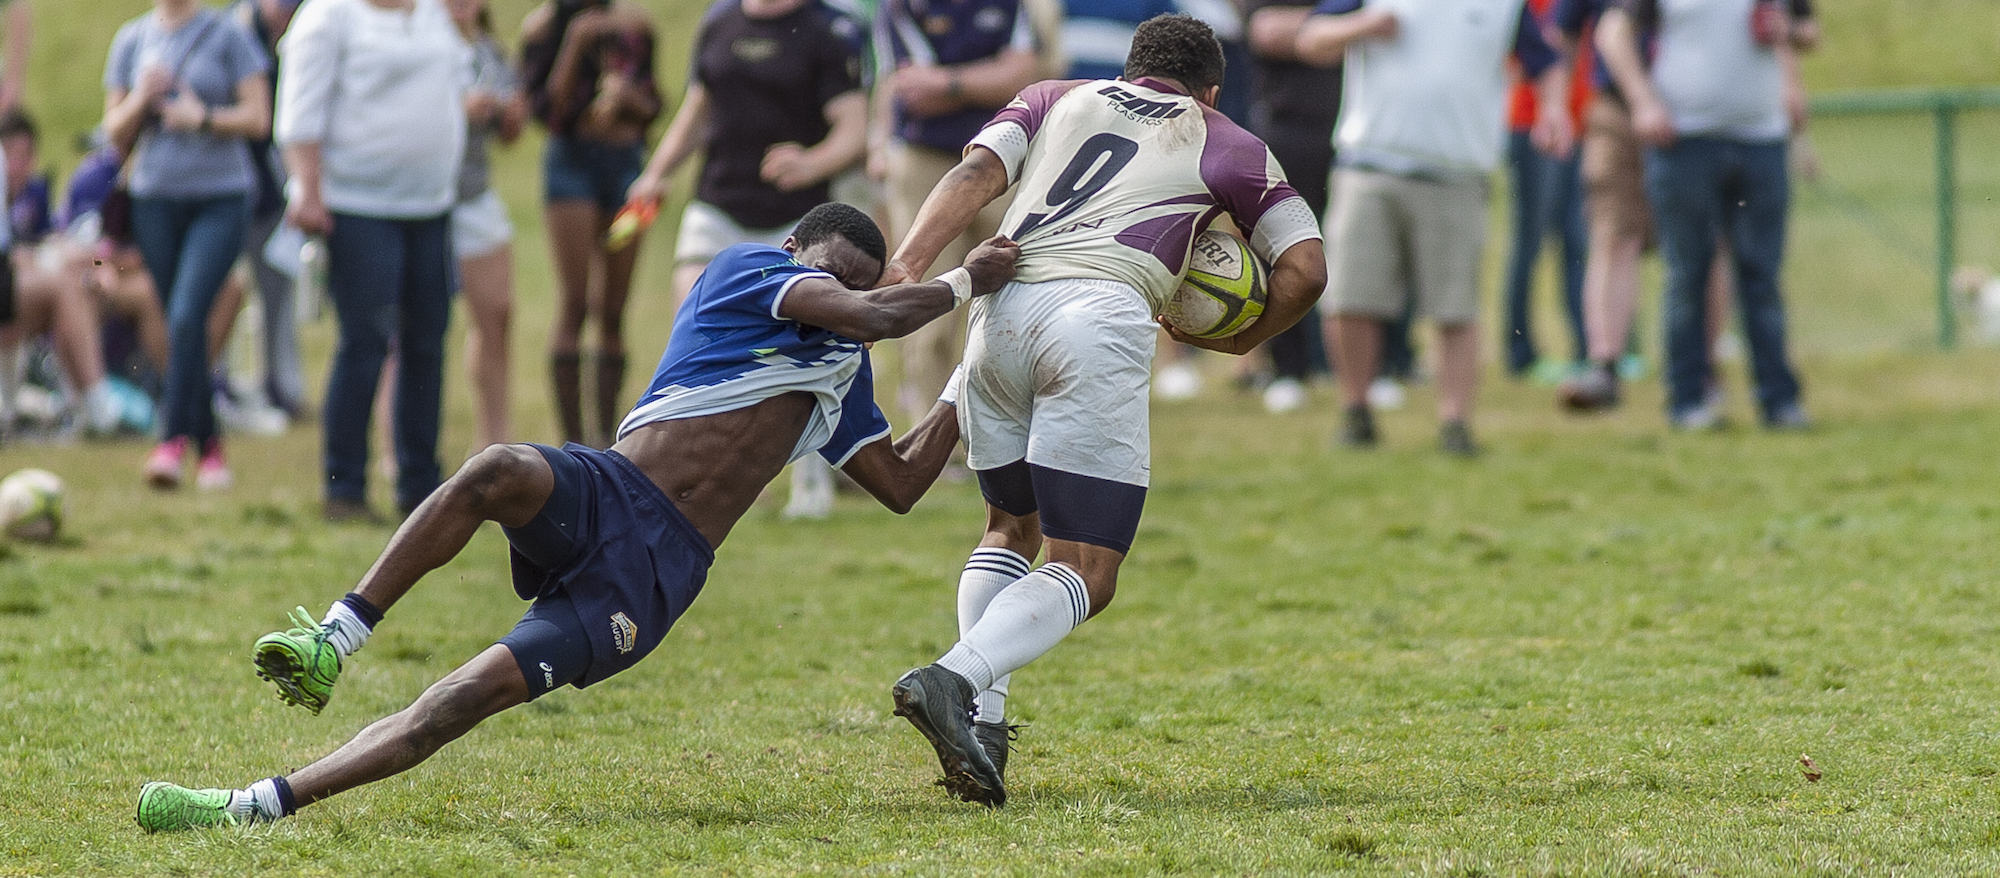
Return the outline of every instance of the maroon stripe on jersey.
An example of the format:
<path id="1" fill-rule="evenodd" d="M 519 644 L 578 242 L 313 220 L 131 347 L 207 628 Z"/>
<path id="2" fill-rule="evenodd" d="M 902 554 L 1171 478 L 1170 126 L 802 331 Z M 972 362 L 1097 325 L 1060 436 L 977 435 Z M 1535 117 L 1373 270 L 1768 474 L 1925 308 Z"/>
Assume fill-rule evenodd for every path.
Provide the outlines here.
<path id="1" fill-rule="evenodd" d="M 1203 106 L 1206 136 L 1200 167 L 1201 178 L 1219 202 L 1243 228 L 1246 234 L 1254 234 L 1255 227 L 1272 207 L 1298 194 L 1289 183 L 1272 175 L 1268 163 L 1268 150 L 1264 143 L 1229 120 L 1226 116 L 1210 107 Z"/>
<path id="2" fill-rule="evenodd" d="M 1219 207 L 1212 207 L 1200 213 L 1180 213 L 1142 221 L 1119 232 L 1114 238 L 1118 243 L 1153 255 L 1172 273 L 1178 275 L 1184 268 L 1190 252 L 1192 239 L 1198 230 L 1206 228 L 1223 210 Z M 1191 196 L 1164 201 L 1158 204 L 1214 204 L 1207 196 Z"/>
<path id="3" fill-rule="evenodd" d="M 1031 139 L 1035 137 L 1052 108 L 1059 99 L 1078 86 L 1085 84 L 1090 80 L 1050 80 L 1032 84 L 1018 93 L 1016 100 L 997 113 L 987 127 L 1010 121 L 1020 125 Z"/>

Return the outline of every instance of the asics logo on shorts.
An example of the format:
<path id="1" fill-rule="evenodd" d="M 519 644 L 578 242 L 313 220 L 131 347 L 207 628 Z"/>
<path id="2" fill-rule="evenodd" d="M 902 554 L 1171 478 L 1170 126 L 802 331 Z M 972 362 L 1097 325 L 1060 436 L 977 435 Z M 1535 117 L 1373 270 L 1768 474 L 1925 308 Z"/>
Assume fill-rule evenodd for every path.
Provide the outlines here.
<path id="1" fill-rule="evenodd" d="M 613 631 L 614 645 L 621 654 L 629 653 L 635 649 L 638 632 L 638 628 L 625 613 L 620 612 L 613 615 L 610 619 Z"/>
<path id="2" fill-rule="evenodd" d="M 553 678 L 553 668 L 548 662 L 538 662 L 539 666 L 544 674 L 546 688 L 553 689 L 555 685 Z"/>

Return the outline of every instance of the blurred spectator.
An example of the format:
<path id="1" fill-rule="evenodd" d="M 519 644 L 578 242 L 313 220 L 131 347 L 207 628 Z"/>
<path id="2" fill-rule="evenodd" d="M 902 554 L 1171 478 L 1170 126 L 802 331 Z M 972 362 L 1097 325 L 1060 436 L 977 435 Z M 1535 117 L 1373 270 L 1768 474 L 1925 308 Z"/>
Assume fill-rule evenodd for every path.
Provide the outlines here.
<path id="1" fill-rule="evenodd" d="M 1337 155 L 1331 137 L 1341 104 L 1343 66 L 1337 58 L 1329 67 L 1304 63 L 1296 56 L 1296 34 L 1311 13 L 1313 5 L 1286 0 L 1250 0 L 1247 39 L 1255 60 L 1253 98 L 1248 129 L 1268 144 L 1294 186 L 1316 215 L 1324 218 L 1329 200 L 1328 182 Z M 1264 390 L 1264 403 L 1273 413 L 1295 409 L 1305 402 L 1304 385 L 1311 375 L 1330 371 L 1319 308 L 1316 304 L 1311 314 L 1266 344 L 1276 378 Z M 1400 405 L 1401 381 L 1410 377 L 1413 354 L 1409 341 L 1410 320 L 1406 316 L 1384 323 L 1380 377 L 1371 388 L 1370 398 L 1379 406 Z"/>
<path id="2" fill-rule="evenodd" d="M 530 12 L 523 26 L 522 77 L 533 113 L 549 130 L 544 163 L 545 226 L 553 251 L 560 296 L 549 351 L 557 414 L 565 440 L 608 445 L 631 402 L 621 395 L 627 360 L 622 321 L 639 247 L 634 242 L 614 251 L 607 246 L 606 231 L 643 167 L 645 131 L 664 108 L 654 80 L 654 28 L 645 8 L 624 0 L 549 0 Z M 581 349 L 584 323 L 597 323 L 592 402 L 594 421 L 584 420 Z"/>
<path id="3" fill-rule="evenodd" d="M 38 132 L 33 120 L 23 109 L 0 110 L 0 151 L 4 151 L 5 191 L 10 220 L 7 230 L 12 241 L 5 260 L 0 260 L 0 432 L 12 433 L 20 408 L 24 343 L 37 336 L 48 333 L 59 372 L 64 407 L 72 409 L 66 418 L 51 405 L 49 413 L 72 422 L 90 436 L 110 435 L 121 428 L 125 410 L 106 378 L 95 303 L 80 283 L 82 260 L 64 260 L 60 249 L 52 245 L 46 252 L 41 245 L 52 230 L 50 183 L 46 175 L 39 173 Z"/>
<path id="4" fill-rule="evenodd" d="M 466 140 L 465 94 L 472 53 L 439 0 L 314 0 L 301 6 L 283 41 L 276 135 L 290 172 L 288 220 L 308 235 L 325 236 L 328 256 L 327 287 L 340 326 L 323 411 L 325 516 L 330 520 L 378 520 L 366 502 L 371 404 L 392 344 L 399 356 L 394 395 L 395 503 L 407 514 L 441 483 L 437 449 L 442 400 L 444 341 L 450 313 L 451 276 L 450 217 Z"/>
<path id="5" fill-rule="evenodd" d="M 1582 300 L 1587 243 L 1581 197 L 1580 155 L 1551 156 L 1534 147 L 1530 133 L 1539 110 L 1535 89 L 1525 79 L 1517 78 L 1509 96 L 1509 138 L 1507 154 L 1512 196 L 1512 245 L 1504 289 L 1502 339 L 1505 365 L 1510 375 L 1554 382 L 1588 359 Z M 1570 357 L 1568 361 L 1543 361 L 1535 341 L 1531 307 L 1536 266 L 1544 241 L 1553 232 L 1561 245 L 1560 273 L 1561 302 L 1570 332 Z M 1572 69 L 1570 96 L 1566 105 L 1573 129 L 1582 127 L 1582 112 L 1590 98 L 1589 52 L 1581 53 Z M 1553 0 L 1529 0 L 1529 7 L 1539 23 L 1547 19 Z"/>
<path id="6" fill-rule="evenodd" d="M 281 410 L 289 420 L 305 415 L 305 382 L 297 341 L 298 310 L 292 277 L 265 258 L 269 242 L 282 224 L 285 210 L 283 159 L 268 135 L 248 141 L 256 186 L 242 255 L 258 293 L 261 316 L 260 332 L 262 364 L 261 400 L 238 400 L 242 404 L 260 409 L 267 405 Z M 240 26 L 252 34 L 274 75 L 269 85 L 275 101 L 277 48 L 301 0 L 236 0 L 228 12 Z M 224 392 L 233 392 L 225 371 Z M 227 364 L 217 361 L 219 371 Z"/>
<path id="7" fill-rule="evenodd" d="M 800 217 L 831 198 L 830 181 L 862 160 L 867 138 L 868 102 L 863 88 L 857 22 L 812 0 L 724 0 L 710 8 L 697 35 L 688 91 L 664 138 L 630 194 L 633 201 L 658 204 L 665 195 L 666 178 L 699 150 L 703 164 L 696 190 L 684 211 L 677 240 L 674 296 L 678 305 L 711 260 L 724 248 L 749 241 L 781 246 Z M 786 517 L 819 518 L 831 512 L 833 486 L 830 468 L 814 457 L 795 462 Z"/>
<path id="8" fill-rule="evenodd" d="M 1499 163 L 1503 133 L 1493 121 L 1501 118 L 1506 92 L 1504 63 L 1510 51 L 1544 95 L 1534 133 L 1539 147 L 1566 154 L 1571 133 L 1564 108 L 1568 87 L 1567 71 L 1520 0 L 1484 0 L 1477 15 L 1447 15 L 1444 0 L 1419 0 L 1389 8 L 1352 0 L 1322 0 L 1299 32 L 1297 55 L 1311 63 L 1330 64 L 1344 56 L 1346 67 L 1332 208 L 1326 220 L 1336 376 L 1346 411 L 1340 441 L 1352 447 L 1370 447 L 1378 441 L 1367 392 L 1377 364 L 1382 322 L 1400 315 L 1410 301 L 1438 327 L 1439 449 L 1461 457 L 1478 453 L 1468 426 L 1478 381 L 1479 266 L 1486 235 L 1488 179 Z"/>
<path id="9" fill-rule="evenodd" d="M 962 149 L 996 112 L 1043 73 L 1029 8 L 1019 0 L 883 0 L 875 21 L 875 51 L 878 68 L 869 152 L 870 174 L 885 180 L 891 241 L 899 241 L 909 232 L 928 193 L 959 160 Z M 965 327 L 963 310 L 927 324 L 898 343 L 902 371 L 895 404 L 914 424 L 927 411 L 962 356 Z M 947 268 L 957 266 L 976 243 L 996 234 L 1011 197 L 1001 197 L 987 206 L 964 234 L 943 249 L 933 264 Z"/>
<path id="10" fill-rule="evenodd" d="M 515 74 L 493 32 L 487 0 L 445 0 L 460 33 L 473 49 L 471 86 L 465 102 L 468 124 L 466 150 L 457 185 L 457 203 L 452 212 L 452 238 L 458 265 L 459 285 L 471 319 L 465 350 L 467 375 L 474 397 L 477 425 L 474 450 L 513 440 L 510 406 L 511 344 L 509 338 L 514 295 L 514 273 L 511 244 L 515 234 L 505 205 L 491 184 L 490 143 L 512 144 L 522 133 L 528 111 Z"/>
<path id="11" fill-rule="evenodd" d="M 678 304 L 717 252 L 736 243 L 761 242 L 779 246 L 805 212 L 829 199 L 830 180 L 862 160 L 867 136 L 867 99 L 862 87 L 860 56 L 851 34 L 859 24 L 813 0 L 723 0 L 710 8 L 696 37 L 688 91 L 657 150 L 630 192 L 631 200 L 658 203 L 665 198 L 668 177 L 699 152 L 701 169 L 695 192 L 685 208 L 675 249 L 674 296 Z"/>
<path id="12" fill-rule="evenodd" d="M 104 78 L 106 93 L 104 124 L 114 143 L 127 145 L 132 230 L 167 315 L 170 339 L 162 409 L 162 441 L 144 462 L 147 482 L 162 490 L 179 487 L 185 458 L 198 450 L 197 485 L 205 489 L 226 488 L 233 480 L 222 453 L 209 380 L 208 318 L 214 299 L 243 245 L 253 174 L 245 143 L 269 131 L 271 112 L 267 59 L 252 37 L 223 14 L 201 7 L 195 0 L 155 0 L 153 11 L 125 24 L 114 39 Z"/>
<path id="13" fill-rule="evenodd" d="M 1587 248 L 1583 295 L 1587 363 L 1584 369 L 1564 381 L 1557 394 L 1566 408 L 1588 412 L 1616 406 L 1620 400 L 1621 360 L 1628 357 L 1638 294 L 1639 264 L 1654 235 L 1651 211 L 1644 188 L 1641 145 L 1632 129 L 1630 109 L 1618 84 L 1612 79 L 1601 54 L 1592 53 L 1594 94 L 1586 110 L 1579 160 L 1586 196 Z M 1571 45 L 1582 45 L 1612 0 L 1558 0 L 1553 12 L 1553 25 Z"/>
<path id="14" fill-rule="evenodd" d="M 1720 239 L 1727 239 L 1762 421 L 1771 429 L 1800 429 L 1808 425 L 1797 378 L 1786 349 L 1786 321 L 1779 283 L 1789 203 L 1787 143 L 1796 109 L 1788 104 L 1787 69 L 1793 64 L 1789 9 L 1774 0 L 1700 0 L 1677 6 L 1674 16 L 1661 16 L 1657 0 L 1619 0 L 1603 14 L 1595 42 L 1631 107 L 1634 132 L 1646 145 L 1646 181 L 1668 268 L 1663 304 L 1668 421 L 1675 429 L 1709 430 L 1722 425 L 1722 410 L 1708 390 L 1713 367 L 1707 342 L 1708 282 Z M 1650 60 L 1639 38 L 1646 31 L 1654 35 Z"/>

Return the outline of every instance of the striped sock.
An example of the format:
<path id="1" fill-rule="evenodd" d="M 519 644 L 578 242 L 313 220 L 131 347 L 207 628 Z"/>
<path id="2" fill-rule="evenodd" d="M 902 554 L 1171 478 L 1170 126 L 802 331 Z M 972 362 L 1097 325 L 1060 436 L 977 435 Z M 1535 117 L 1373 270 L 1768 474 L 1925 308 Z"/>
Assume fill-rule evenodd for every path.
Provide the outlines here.
<path id="1" fill-rule="evenodd" d="M 331 630 L 328 640 L 337 648 L 343 659 L 352 654 L 363 646 L 372 632 L 372 626 L 382 618 L 381 613 L 354 594 L 350 594 L 331 605 L 321 624 Z"/>
<path id="2" fill-rule="evenodd" d="M 229 811 L 240 819 L 264 822 L 273 821 L 289 815 L 296 809 L 289 785 L 282 776 L 259 781 L 233 795 Z"/>
<path id="3" fill-rule="evenodd" d="M 1089 595 L 1083 578 L 1067 565 L 1050 562 L 1007 587 L 991 600 L 979 619 L 937 663 L 969 680 L 977 691 L 991 688 L 996 681 L 1049 651 L 1089 615 Z"/>
<path id="4" fill-rule="evenodd" d="M 961 636 L 965 635 L 979 620 L 990 603 L 1000 592 L 1029 573 L 1031 562 L 1014 551 L 999 547 L 981 547 L 972 553 L 962 572 L 958 592 L 958 617 Z M 977 720 L 998 724 L 1004 720 L 1004 706 L 1009 680 L 1007 675 L 1001 675 L 987 688 L 977 694 Z"/>

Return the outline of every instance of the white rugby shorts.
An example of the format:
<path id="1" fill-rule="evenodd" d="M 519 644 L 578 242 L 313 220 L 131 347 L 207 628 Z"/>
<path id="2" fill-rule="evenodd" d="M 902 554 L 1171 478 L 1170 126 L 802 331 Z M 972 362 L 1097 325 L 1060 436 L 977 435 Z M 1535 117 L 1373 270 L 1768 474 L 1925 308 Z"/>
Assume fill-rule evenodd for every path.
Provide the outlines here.
<path id="1" fill-rule="evenodd" d="M 1149 400 L 1151 368 L 1159 332 L 1150 307 L 1138 291 L 1123 282 L 1095 279 L 1063 279 L 1037 283 L 1010 283 L 995 293 L 975 300 L 970 310 L 964 381 L 958 412 L 972 470 L 989 470 L 1025 459 L 1032 465 L 1140 486 L 1150 484 Z"/>

